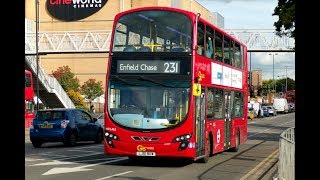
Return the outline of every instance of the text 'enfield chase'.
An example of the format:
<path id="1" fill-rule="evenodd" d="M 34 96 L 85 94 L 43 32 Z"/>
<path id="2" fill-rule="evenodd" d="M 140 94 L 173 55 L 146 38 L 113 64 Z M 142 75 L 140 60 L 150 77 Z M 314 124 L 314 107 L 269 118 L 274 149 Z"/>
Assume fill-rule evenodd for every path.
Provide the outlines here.
<path id="1" fill-rule="evenodd" d="M 178 61 L 163 61 L 159 60 L 153 61 L 135 61 L 119 60 L 117 63 L 117 72 L 120 73 L 175 73 L 173 74 L 181 72 L 180 71 L 180 62 Z"/>
<path id="2" fill-rule="evenodd" d="M 157 66 L 154 66 L 150 65 L 152 66 L 145 64 L 120 64 L 120 71 L 157 71 Z"/>

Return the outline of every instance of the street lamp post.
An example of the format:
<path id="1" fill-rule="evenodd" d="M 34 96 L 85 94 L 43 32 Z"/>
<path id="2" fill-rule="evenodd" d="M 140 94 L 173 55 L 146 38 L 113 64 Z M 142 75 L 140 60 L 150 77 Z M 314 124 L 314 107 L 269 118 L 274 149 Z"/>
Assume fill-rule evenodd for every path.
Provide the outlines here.
<path id="1" fill-rule="evenodd" d="M 281 92 L 284 93 L 286 92 L 286 89 L 285 90 L 284 92 L 284 87 L 287 88 L 285 87 L 287 86 L 282 83 L 280 83 L 281 87 Z M 280 77 L 282 77 L 283 80 L 285 76 L 286 75 L 282 75 L 282 76 L 277 76 L 279 81 Z M 287 78 L 287 77 L 286 76 L 286 78 Z"/>
<path id="2" fill-rule="evenodd" d="M 277 79 L 277 81 L 280 80 L 281 76 L 277 76 L 278 78 Z M 283 92 L 283 87 L 282 87 L 282 92 Z M 281 86 L 282 86 L 282 83 L 280 83 Z M 284 77 L 282 76 L 282 77 Z M 279 84 L 279 83 L 278 83 Z"/>
<path id="3" fill-rule="evenodd" d="M 39 58 L 38 49 L 39 51 L 38 42 L 39 20 L 39 0 L 35 0 L 35 6 L 36 14 L 35 12 L 36 18 L 36 41 L 35 39 L 36 43 L 36 62 L 37 66 L 36 70 L 37 82 L 36 86 L 37 88 L 37 100 L 36 104 L 37 108 L 37 112 L 39 109 Z"/>
<path id="4" fill-rule="evenodd" d="M 274 74 L 274 55 L 279 55 L 276 53 L 271 53 L 268 55 L 272 55 L 273 59 L 273 90 L 277 91 L 276 90 L 276 88 Z"/>
<path id="5" fill-rule="evenodd" d="M 286 68 L 286 79 L 285 92 L 287 91 L 287 81 L 288 77 L 287 76 L 287 67 L 289 66 L 285 66 Z"/>

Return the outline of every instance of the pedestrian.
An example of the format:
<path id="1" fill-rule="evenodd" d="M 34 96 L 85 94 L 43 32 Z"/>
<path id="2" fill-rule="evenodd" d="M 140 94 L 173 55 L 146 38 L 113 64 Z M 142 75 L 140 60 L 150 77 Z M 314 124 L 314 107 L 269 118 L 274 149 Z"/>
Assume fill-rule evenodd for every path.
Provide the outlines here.
<path id="1" fill-rule="evenodd" d="M 91 102 L 90 111 L 93 113 L 95 113 L 95 109 L 93 104 Z"/>
<path id="2" fill-rule="evenodd" d="M 211 58 L 212 58 L 213 51 L 213 47 L 211 37 L 208 37 L 208 41 L 206 45 L 206 57 Z"/>
<path id="3" fill-rule="evenodd" d="M 260 105 L 258 111 L 258 117 L 260 118 L 264 116 L 261 114 L 261 110 Z"/>

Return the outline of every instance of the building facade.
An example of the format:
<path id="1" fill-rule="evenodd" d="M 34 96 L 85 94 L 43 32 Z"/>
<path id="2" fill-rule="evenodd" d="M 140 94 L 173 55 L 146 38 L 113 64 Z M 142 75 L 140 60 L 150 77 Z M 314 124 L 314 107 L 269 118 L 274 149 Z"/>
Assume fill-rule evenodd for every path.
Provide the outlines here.
<path id="1" fill-rule="evenodd" d="M 253 70 L 251 71 L 252 79 L 252 86 L 254 86 L 255 90 L 258 86 L 262 86 L 262 70 Z"/>
<path id="2" fill-rule="evenodd" d="M 35 31 L 36 21 L 36 2 L 38 1 L 39 12 L 38 17 L 39 32 L 82 31 L 111 30 L 113 23 L 113 19 L 116 14 L 123 11 L 144 6 L 166 6 L 178 8 L 190 11 L 197 13 L 201 13 L 201 17 L 213 23 L 218 22 L 217 26 L 220 25 L 223 20 L 222 16 L 219 14 L 219 20 L 216 20 L 214 14 L 201 5 L 195 0 L 81 0 L 77 1 L 65 0 L 25 0 L 26 11 L 25 12 L 26 32 Z M 108 53 L 93 53 L 81 54 L 83 53 L 67 54 L 62 53 L 60 54 L 55 54 L 39 55 L 39 63 L 46 72 L 48 74 L 52 74 L 58 67 L 69 66 L 71 70 L 79 80 L 81 85 L 90 78 L 96 79 L 98 81 L 102 81 L 103 87 L 105 84 L 105 77 L 107 69 L 108 57 Z M 75 2 L 79 4 L 71 4 Z M 95 8 L 94 12 L 91 11 Z"/>

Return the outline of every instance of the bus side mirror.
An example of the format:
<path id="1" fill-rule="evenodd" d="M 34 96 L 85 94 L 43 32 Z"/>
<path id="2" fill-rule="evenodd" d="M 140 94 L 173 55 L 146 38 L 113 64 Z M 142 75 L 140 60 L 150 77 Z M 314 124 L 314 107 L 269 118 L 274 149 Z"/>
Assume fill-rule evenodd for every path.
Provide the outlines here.
<path id="1" fill-rule="evenodd" d="M 200 83 L 197 83 L 193 84 L 193 95 L 196 96 L 200 96 L 201 94 L 201 84 Z"/>

